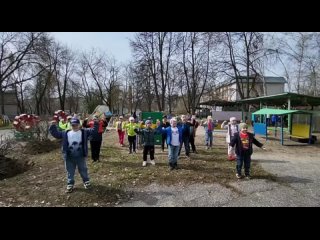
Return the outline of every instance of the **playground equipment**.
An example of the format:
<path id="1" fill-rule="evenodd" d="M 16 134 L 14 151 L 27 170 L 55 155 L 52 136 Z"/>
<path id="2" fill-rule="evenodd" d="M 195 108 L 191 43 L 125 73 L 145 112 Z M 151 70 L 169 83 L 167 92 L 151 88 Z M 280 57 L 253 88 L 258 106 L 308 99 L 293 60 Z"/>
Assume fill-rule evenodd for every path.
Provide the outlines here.
<path id="1" fill-rule="evenodd" d="M 93 117 L 94 115 L 98 115 L 100 119 L 103 115 L 108 123 L 108 126 L 106 127 L 112 126 L 114 121 L 113 117 L 113 113 L 110 111 L 108 106 L 104 105 L 98 105 L 93 112 L 93 113 L 88 116 L 89 119 Z"/>
<path id="2" fill-rule="evenodd" d="M 13 122 L 13 127 L 15 128 L 14 135 L 17 140 L 24 140 L 33 139 L 37 125 L 39 124 L 40 120 L 39 116 L 32 114 L 30 115 L 26 114 L 22 114 L 20 115 L 15 117 L 14 121 Z"/>
<path id="3" fill-rule="evenodd" d="M 151 126 L 154 130 L 157 127 L 156 122 L 157 124 L 157 120 L 162 121 L 163 114 L 160 112 L 141 112 L 141 116 L 140 118 L 144 123 L 147 120 L 151 120 L 152 122 L 152 126 Z M 162 141 L 162 136 L 161 134 L 159 135 L 155 135 L 155 145 L 161 145 Z M 144 128 L 144 124 L 142 124 L 142 128 Z"/>
<path id="4" fill-rule="evenodd" d="M 110 118 L 112 115 L 112 113 L 110 111 L 108 106 L 104 105 L 98 105 L 95 109 L 92 114 L 89 115 L 89 118 L 91 118 L 95 115 L 98 115 L 100 117 L 103 115 Z"/>
<path id="5" fill-rule="evenodd" d="M 271 109 L 265 108 L 253 113 L 254 125 L 254 133 L 265 136 L 267 141 L 269 135 L 271 131 L 274 131 L 275 137 L 277 137 L 277 132 L 280 131 L 280 140 L 282 145 L 284 145 L 284 132 L 285 130 L 291 140 L 297 139 L 303 142 L 314 143 L 315 139 L 312 135 L 312 119 L 313 111 L 291 110 Z M 274 126 L 270 126 L 270 122 L 269 120 L 272 115 L 278 116 L 280 120 L 280 126 L 279 128 L 277 122 Z M 284 125 L 288 125 L 288 128 L 284 129 Z M 289 122 L 291 123 L 289 126 Z"/>

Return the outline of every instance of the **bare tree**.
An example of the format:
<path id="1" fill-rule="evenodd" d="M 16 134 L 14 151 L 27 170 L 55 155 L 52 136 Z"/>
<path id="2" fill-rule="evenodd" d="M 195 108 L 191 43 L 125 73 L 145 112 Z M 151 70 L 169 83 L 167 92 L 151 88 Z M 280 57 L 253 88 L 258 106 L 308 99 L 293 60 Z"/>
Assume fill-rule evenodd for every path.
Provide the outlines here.
<path id="1" fill-rule="evenodd" d="M 288 33 L 277 33 L 273 38 L 273 46 L 271 50 L 276 53 L 281 64 L 284 66 L 288 81 L 289 92 L 292 89 L 298 93 L 304 93 L 310 79 L 308 76 L 310 76 L 310 68 L 312 70 L 313 66 L 317 65 L 316 62 L 319 55 L 318 53 L 316 41 L 318 33 L 308 32 L 292 32 Z M 292 76 L 289 78 L 290 74 Z"/>
<path id="2" fill-rule="evenodd" d="M 94 101 L 95 103 L 100 104 L 105 104 L 112 110 L 114 107 L 117 100 L 114 98 L 119 91 L 120 85 L 120 71 L 121 69 L 114 58 L 108 56 L 103 52 L 98 53 L 94 48 L 91 52 L 82 54 L 80 61 L 80 70 L 78 73 L 81 77 L 83 85 L 86 95 L 86 99 L 87 103 Z"/>
<path id="3" fill-rule="evenodd" d="M 39 32 L 40 33 L 30 32 L 1 32 L 0 35 L 0 97 L 2 104 L 1 109 L 4 114 L 4 96 L 3 92 L 9 87 L 13 87 L 15 84 L 27 81 L 31 79 L 39 74 L 39 72 L 34 72 L 35 76 L 29 76 L 28 78 L 20 79 L 19 82 L 9 82 L 13 79 L 12 74 L 25 65 L 32 63 L 36 52 L 35 47 L 36 43 L 46 34 Z"/>
<path id="4" fill-rule="evenodd" d="M 54 69 L 56 84 L 57 82 L 57 89 L 60 106 L 60 110 L 65 110 L 66 97 L 67 91 L 71 81 L 71 77 L 75 70 L 76 63 L 76 59 L 75 55 L 72 51 L 72 50 L 67 47 L 62 47 L 58 44 L 56 44 L 54 49 L 56 60 L 55 71 Z"/>
<path id="5" fill-rule="evenodd" d="M 13 81 L 17 84 L 14 85 L 15 94 L 16 96 L 16 100 L 18 104 L 19 111 L 20 113 L 24 113 L 26 112 L 24 100 L 25 98 L 24 89 L 25 91 L 25 82 L 22 80 L 26 78 L 27 73 L 27 69 L 23 67 L 22 67 L 12 74 Z"/>
<path id="6" fill-rule="evenodd" d="M 52 114 L 54 110 L 51 107 L 51 100 L 54 95 L 54 89 L 57 83 L 56 76 L 57 67 L 59 63 L 60 58 L 59 53 L 59 48 L 52 37 L 46 36 L 41 39 L 41 41 L 37 47 L 37 54 L 39 57 L 39 66 L 36 68 L 43 71 L 34 79 L 34 85 L 33 94 L 35 101 L 36 113 L 39 115 L 43 114 L 48 113 Z"/>
<path id="7" fill-rule="evenodd" d="M 168 110 L 169 114 L 172 114 L 173 109 L 174 105 L 174 100 L 177 100 L 173 97 L 175 96 L 179 95 L 178 94 L 179 89 L 177 87 L 178 79 L 178 67 L 179 67 L 178 63 L 173 63 L 168 66 L 169 69 L 168 74 L 168 81 L 167 88 L 168 96 L 167 94 Z"/>
<path id="8" fill-rule="evenodd" d="M 148 111 L 151 111 L 152 102 L 154 98 L 153 88 L 152 84 L 153 82 L 148 70 L 148 67 L 146 63 L 139 63 L 131 63 L 127 66 L 126 71 L 126 76 L 127 80 L 126 83 L 128 84 L 127 91 L 126 95 L 128 96 L 128 102 L 129 100 L 128 108 L 131 113 L 136 112 L 138 107 L 142 108 L 143 102 L 147 104 Z"/>
<path id="9" fill-rule="evenodd" d="M 93 100 L 93 93 L 91 90 L 91 88 L 88 79 L 89 72 L 89 68 L 87 64 L 85 59 L 82 57 L 78 63 L 78 69 L 77 74 L 80 78 L 81 79 L 80 90 L 81 88 L 80 95 L 83 99 L 84 97 L 85 103 L 86 105 L 88 110 L 89 106 Z M 90 112 L 92 112 L 91 110 Z"/>
<path id="10" fill-rule="evenodd" d="M 98 95 L 99 98 L 101 102 L 101 104 L 107 104 L 107 97 L 104 93 L 104 88 L 103 84 L 105 79 L 106 64 L 105 60 L 106 56 L 102 53 L 98 54 L 96 50 L 93 49 L 90 53 L 86 53 L 82 55 L 83 61 L 84 59 L 84 64 L 87 65 L 89 74 L 88 75 L 91 80 L 95 83 L 95 87 L 97 87 L 97 91 L 95 91 Z"/>
<path id="11" fill-rule="evenodd" d="M 153 89 L 159 112 L 160 111 L 164 111 L 166 104 L 167 92 L 167 88 L 169 80 L 170 64 L 176 53 L 177 49 L 177 39 L 178 34 L 170 32 L 143 32 L 136 34 L 134 39 L 130 41 L 133 53 L 138 62 L 142 62 L 146 63 L 148 67 L 149 75 L 153 81 Z"/>
<path id="12" fill-rule="evenodd" d="M 118 66 L 115 58 L 111 57 L 112 58 L 107 59 L 105 66 L 105 75 L 103 83 L 107 97 L 107 104 L 111 110 L 112 109 L 113 109 L 117 100 L 117 97 L 119 93 L 120 87 L 120 70 L 121 70 L 120 66 Z"/>
<path id="13" fill-rule="evenodd" d="M 213 38 L 214 34 L 213 33 L 193 32 L 186 33 L 181 33 L 180 38 L 180 50 L 181 52 L 180 67 L 179 71 L 184 75 L 180 75 L 180 88 L 186 110 L 189 113 L 195 114 L 196 109 L 199 104 L 201 96 L 203 95 L 205 89 L 210 81 L 214 81 L 214 73 L 215 69 L 212 60 L 212 50 L 213 52 L 215 42 Z"/>
<path id="14" fill-rule="evenodd" d="M 263 61 L 264 54 L 263 41 L 263 34 L 258 32 L 224 32 L 224 38 L 222 42 L 225 47 L 224 51 L 226 50 L 228 53 L 228 58 L 222 61 L 225 63 L 225 73 L 231 77 L 231 81 L 235 80 L 237 87 L 238 92 L 240 99 L 249 98 L 252 90 L 254 89 L 258 76 L 261 76 L 261 61 Z M 264 86 L 264 91 L 266 95 L 266 89 Z M 230 72 L 231 69 L 232 75 Z"/>

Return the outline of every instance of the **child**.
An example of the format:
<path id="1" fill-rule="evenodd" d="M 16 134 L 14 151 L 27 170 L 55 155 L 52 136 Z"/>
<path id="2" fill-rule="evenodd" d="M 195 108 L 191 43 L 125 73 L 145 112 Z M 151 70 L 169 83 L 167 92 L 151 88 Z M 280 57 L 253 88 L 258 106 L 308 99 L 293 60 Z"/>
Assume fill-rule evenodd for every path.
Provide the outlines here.
<path id="1" fill-rule="evenodd" d="M 196 136 L 196 132 L 199 125 L 199 123 L 196 119 L 196 116 L 194 115 L 192 115 L 191 120 L 191 122 L 194 126 L 194 139 Z"/>
<path id="2" fill-rule="evenodd" d="M 237 166 L 236 168 L 237 172 L 236 176 L 239 180 L 242 177 L 241 172 L 243 163 L 244 163 L 245 175 L 247 179 L 251 179 L 250 172 L 251 156 L 253 152 L 252 144 L 254 144 L 259 147 L 265 150 L 262 143 L 261 143 L 257 140 L 255 138 L 253 134 L 249 132 L 247 132 L 248 126 L 246 123 L 240 123 L 239 126 L 240 132 L 236 133 L 235 134 L 233 138 L 231 139 L 230 146 L 232 147 L 236 147 L 235 151 L 237 156 Z"/>
<path id="3" fill-rule="evenodd" d="M 67 123 L 63 117 L 61 117 L 59 118 L 60 122 L 59 120 L 59 125 L 58 126 L 60 131 L 64 131 L 67 130 Z"/>
<path id="4" fill-rule="evenodd" d="M 169 149 L 169 154 L 168 154 L 170 170 L 178 169 L 178 165 L 177 164 L 180 145 L 182 142 L 182 129 L 179 127 L 177 127 L 177 120 L 176 118 L 172 118 L 170 121 L 171 126 L 167 128 L 162 128 L 162 133 L 164 133 L 165 131 L 167 138 L 167 142 Z"/>
<path id="5" fill-rule="evenodd" d="M 160 128 L 159 130 L 160 124 L 160 122 L 157 123 L 158 130 L 154 130 L 151 128 L 152 122 L 149 120 L 148 119 L 145 123 L 146 128 L 141 130 L 135 129 L 134 130 L 137 134 L 141 134 L 142 136 L 142 144 L 144 145 L 143 156 L 143 162 L 142 166 L 145 167 L 147 164 L 147 156 L 149 151 L 150 153 L 150 163 L 153 165 L 155 165 L 154 157 L 155 147 L 154 135 L 156 134 L 160 134 L 161 132 Z"/>
<path id="6" fill-rule="evenodd" d="M 94 115 L 93 118 L 93 120 L 89 121 L 88 126 L 89 128 L 93 128 L 94 126 L 94 122 L 97 121 L 98 121 L 99 124 L 98 133 L 95 133 L 91 134 L 89 138 L 90 142 L 91 150 L 91 154 L 93 162 L 98 162 L 100 159 L 100 153 L 103 137 L 102 137 L 106 127 L 107 127 L 107 123 L 104 116 L 102 119 L 101 118 L 100 120 L 98 115 Z"/>
<path id="7" fill-rule="evenodd" d="M 129 154 L 132 154 L 132 149 L 134 154 L 135 152 L 136 154 L 136 134 L 134 130 L 138 128 L 138 126 L 134 121 L 136 120 L 132 117 L 129 118 L 129 123 L 125 125 L 125 128 L 128 136 L 129 148 Z"/>
<path id="8" fill-rule="evenodd" d="M 75 182 L 74 178 L 76 166 L 82 178 L 84 185 L 86 189 L 90 188 L 90 183 L 88 174 L 88 170 L 86 164 L 86 159 L 88 155 L 88 137 L 92 134 L 98 132 L 98 122 L 96 121 L 93 129 L 80 129 L 80 120 L 75 118 L 71 119 L 71 124 L 72 130 L 63 131 L 59 131 L 56 125 L 56 121 L 53 121 L 51 126 L 49 130 L 53 137 L 59 139 L 63 139 L 62 144 L 62 150 L 63 158 L 65 162 L 65 166 L 67 173 L 67 192 L 71 193 L 73 190 Z"/>
<path id="9" fill-rule="evenodd" d="M 195 143 L 195 139 L 196 129 L 198 125 L 196 120 L 194 119 L 196 118 L 190 117 L 189 116 L 188 121 L 190 128 L 190 133 L 189 142 L 191 146 L 193 153 L 198 153 L 196 149 Z"/>
<path id="10" fill-rule="evenodd" d="M 119 119 L 120 120 L 116 122 L 116 130 L 118 134 L 119 139 L 119 143 L 122 148 L 124 146 L 124 142 L 125 128 L 125 124 L 126 124 L 124 120 L 123 122 L 123 116 L 120 116 Z"/>
<path id="11" fill-rule="evenodd" d="M 211 116 L 208 116 L 206 122 L 202 123 L 203 128 L 204 126 L 205 132 L 206 147 L 207 151 L 209 148 L 212 148 L 213 138 L 213 133 L 215 125 L 214 126 L 213 120 Z"/>
<path id="12" fill-rule="evenodd" d="M 226 122 L 228 121 L 224 121 L 221 126 L 222 129 L 227 129 L 226 140 L 228 147 L 228 160 L 232 161 L 235 160 L 236 160 L 236 156 L 234 148 L 229 145 L 230 142 L 235 133 L 239 132 L 239 127 L 237 124 L 236 118 L 235 117 L 231 117 L 229 123 Z"/>
<path id="13" fill-rule="evenodd" d="M 71 130 L 72 129 L 71 124 L 71 122 L 72 116 L 68 116 L 67 119 L 67 125 L 66 130 Z"/>

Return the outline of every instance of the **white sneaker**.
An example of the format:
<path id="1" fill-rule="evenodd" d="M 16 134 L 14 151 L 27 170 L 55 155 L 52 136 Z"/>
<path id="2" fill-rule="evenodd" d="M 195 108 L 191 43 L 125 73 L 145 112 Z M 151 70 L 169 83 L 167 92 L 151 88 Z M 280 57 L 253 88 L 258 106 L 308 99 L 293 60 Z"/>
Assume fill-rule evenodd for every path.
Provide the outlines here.
<path id="1" fill-rule="evenodd" d="M 155 161 L 153 160 L 150 161 L 151 165 L 155 165 Z"/>
<path id="2" fill-rule="evenodd" d="M 89 181 L 88 181 L 84 183 L 84 188 L 86 189 L 90 189 L 91 187 L 91 185 Z"/>
<path id="3" fill-rule="evenodd" d="M 144 160 L 142 165 L 144 168 L 147 164 L 146 160 L 145 162 Z"/>

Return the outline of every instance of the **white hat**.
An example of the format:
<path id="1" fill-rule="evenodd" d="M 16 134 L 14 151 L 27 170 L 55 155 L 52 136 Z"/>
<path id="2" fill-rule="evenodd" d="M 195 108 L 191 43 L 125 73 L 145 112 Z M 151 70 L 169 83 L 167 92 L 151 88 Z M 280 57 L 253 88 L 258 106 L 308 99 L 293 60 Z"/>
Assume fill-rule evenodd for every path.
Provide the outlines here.
<path id="1" fill-rule="evenodd" d="M 134 121 L 134 119 L 135 118 L 131 117 L 130 116 L 129 121 Z"/>
<path id="2" fill-rule="evenodd" d="M 238 120 L 235 118 L 237 117 L 231 117 L 230 120 L 230 122 Z"/>

